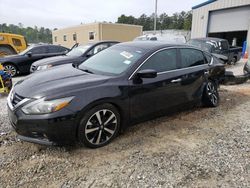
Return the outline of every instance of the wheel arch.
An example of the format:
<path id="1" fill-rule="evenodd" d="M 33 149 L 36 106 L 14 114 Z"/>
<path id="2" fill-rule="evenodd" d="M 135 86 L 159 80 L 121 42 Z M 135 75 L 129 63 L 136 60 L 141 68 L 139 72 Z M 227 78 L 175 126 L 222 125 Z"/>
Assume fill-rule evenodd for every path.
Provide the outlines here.
<path id="1" fill-rule="evenodd" d="M 121 122 L 119 132 L 123 132 L 126 129 L 127 125 L 129 122 L 129 113 L 126 112 L 126 110 L 123 110 L 122 103 L 120 100 L 115 100 L 111 98 L 103 98 L 98 100 L 88 104 L 88 105 L 78 112 L 77 117 L 77 122 L 76 137 L 78 140 L 78 134 L 80 122 L 86 112 L 95 107 L 100 105 L 107 104 L 113 105 L 118 111 L 120 115 L 120 118 Z M 126 118 L 127 116 L 128 118 Z"/>

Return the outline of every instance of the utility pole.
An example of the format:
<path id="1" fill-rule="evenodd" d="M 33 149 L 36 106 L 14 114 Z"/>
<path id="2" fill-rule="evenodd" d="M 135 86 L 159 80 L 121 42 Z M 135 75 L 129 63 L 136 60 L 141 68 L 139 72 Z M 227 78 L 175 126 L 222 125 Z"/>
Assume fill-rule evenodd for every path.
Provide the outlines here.
<path id="1" fill-rule="evenodd" d="M 156 34 L 156 30 L 157 16 L 157 0 L 155 0 L 155 8 L 154 21 L 154 34 Z"/>

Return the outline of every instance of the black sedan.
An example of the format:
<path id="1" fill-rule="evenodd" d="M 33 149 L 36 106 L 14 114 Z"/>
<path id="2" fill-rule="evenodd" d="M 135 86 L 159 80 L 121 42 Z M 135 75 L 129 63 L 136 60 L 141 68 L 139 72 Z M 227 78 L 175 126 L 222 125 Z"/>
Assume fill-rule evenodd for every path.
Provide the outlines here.
<path id="1" fill-rule="evenodd" d="M 30 68 L 33 62 L 45 58 L 55 56 L 66 54 L 69 50 L 69 49 L 62 46 L 45 44 L 40 44 L 36 45 L 32 45 L 22 52 L 16 55 L 4 56 L 6 57 L 0 58 L 0 62 L 4 67 L 6 72 L 7 72 L 13 77 L 17 75 L 18 74 L 25 74 L 30 72 Z"/>
<path id="2" fill-rule="evenodd" d="M 60 65 L 61 65 L 72 63 L 70 64 L 74 63 L 77 66 L 84 61 L 90 57 L 103 50 L 115 44 L 120 43 L 116 41 L 104 41 L 100 42 L 90 43 L 86 45 L 81 45 L 73 49 L 65 55 L 55 57 L 47 58 L 34 62 L 31 67 L 30 72 L 34 72 L 36 71 L 43 70 Z"/>
<path id="3" fill-rule="evenodd" d="M 18 134 L 20 139 L 31 142 L 43 144 L 67 144 L 76 141 L 93 148 L 104 146 L 114 139 L 119 132 L 130 124 L 168 112 L 186 104 L 201 102 L 206 106 L 215 107 L 219 104 L 218 81 L 224 74 L 224 65 L 220 63 L 218 59 L 207 53 L 195 48 L 183 45 L 168 45 L 157 42 L 130 42 L 115 45 L 103 51 L 88 59 L 78 67 L 75 67 L 70 64 L 39 72 L 17 83 L 11 92 L 8 98 L 8 112 L 11 123 Z"/>

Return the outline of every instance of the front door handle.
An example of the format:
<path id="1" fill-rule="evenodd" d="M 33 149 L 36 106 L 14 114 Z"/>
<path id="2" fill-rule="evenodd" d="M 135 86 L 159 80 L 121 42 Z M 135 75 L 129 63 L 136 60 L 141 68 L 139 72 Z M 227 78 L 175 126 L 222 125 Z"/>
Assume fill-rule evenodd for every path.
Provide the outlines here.
<path id="1" fill-rule="evenodd" d="M 181 78 L 177 79 L 171 80 L 171 83 L 177 83 L 182 81 L 182 79 Z"/>

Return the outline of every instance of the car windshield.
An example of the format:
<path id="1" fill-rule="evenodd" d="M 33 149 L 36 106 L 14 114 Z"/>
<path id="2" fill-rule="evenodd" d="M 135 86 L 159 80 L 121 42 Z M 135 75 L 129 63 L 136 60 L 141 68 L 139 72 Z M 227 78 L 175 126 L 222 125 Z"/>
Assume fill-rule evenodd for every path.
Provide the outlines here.
<path id="1" fill-rule="evenodd" d="M 212 52 L 214 51 L 214 44 L 211 42 L 207 41 L 191 40 L 186 43 L 196 47 L 200 48 L 211 53 Z"/>
<path id="2" fill-rule="evenodd" d="M 91 46 L 92 45 L 85 45 L 83 46 L 79 46 L 75 48 L 74 48 L 69 52 L 65 55 L 69 56 L 80 56 L 84 54 Z"/>
<path id="3" fill-rule="evenodd" d="M 20 55 L 24 55 L 33 48 L 36 46 L 34 45 L 29 46 L 27 49 L 26 49 L 23 51 L 18 54 Z"/>
<path id="4" fill-rule="evenodd" d="M 146 53 L 143 49 L 131 47 L 119 46 L 115 46 L 110 48 L 109 48 L 100 52 L 94 56 L 93 56 L 87 60 L 79 66 L 79 69 L 84 70 L 98 74 L 109 75 L 118 75 L 122 73 L 128 69 L 131 66 Z"/>

